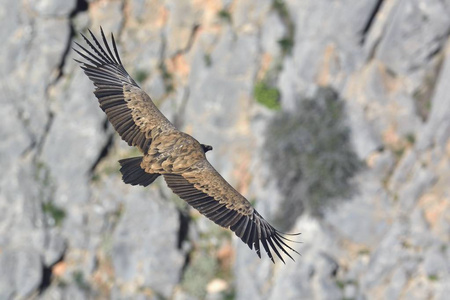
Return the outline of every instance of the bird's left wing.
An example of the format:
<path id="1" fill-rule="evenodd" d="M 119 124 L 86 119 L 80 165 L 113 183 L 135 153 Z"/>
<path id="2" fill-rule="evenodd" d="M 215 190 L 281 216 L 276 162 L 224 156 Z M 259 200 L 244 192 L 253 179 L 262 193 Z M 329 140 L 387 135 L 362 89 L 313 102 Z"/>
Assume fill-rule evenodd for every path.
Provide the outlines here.
<path id="1" fill-rule="evenodd" d="M 288 253 L 287 249 L 297 252 L 285 243 L 286 238 L 263 218 L 240 193 L 235 190 L 209 163 L 207 160 L 204 160 L 194 168 L 185 172 L 181 175 L 173 174 L 164 174 L 164 178 L 171 189 L 175 193 L 201 213 L 219 225 L 223 227 L 231 229 L 238 237 L 252 249 L 253 247 L 260 258 L 260 242 L 273 263 L 274 261 L 270 248 L 284 262 L 279 250 L 283 252 L 293 260 L 292 256 Z"/>
<path id="2" fill-rule="evenodd" d="M 73 49 L 87 61 L 84 62 L 77 60 L 86 74 L 96 86 L 95 94 L 98 99 L 101 108 L 106 114 L 108 119 L 120 136 L 125 141 L 131 146 L 137 146 L 145 155 L 152 141 L 152 131 L 156 129 L 159 131 L 175 130 L 174 126 L 158 109 L 154 104 L 151 99 L 128 74 L 123 66 L 119 56 L 113 35 L 111 35 L 114 55 L 101 29 L 101 33 L 104 46 L 103 47 L 89 29 L 92 41 L 82 35 L 91 50 L 89 50 L 77 43 L 76 43 L 80 49 Z"/>

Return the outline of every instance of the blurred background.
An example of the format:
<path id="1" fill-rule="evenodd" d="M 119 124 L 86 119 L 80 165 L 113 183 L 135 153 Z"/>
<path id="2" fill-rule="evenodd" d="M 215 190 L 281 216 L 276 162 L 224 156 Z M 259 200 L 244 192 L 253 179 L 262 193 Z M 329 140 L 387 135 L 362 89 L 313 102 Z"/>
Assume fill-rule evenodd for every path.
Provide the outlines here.
<path id="1" fill-rule="evenodd" d="M 262 1 L 196 0 L 187 1 L 163 0 L 2 0 L 0 8 L 0 139 L 0 299 L 392 299 L 449 299 L 450 281 L 450 0 L 266 0 Z M 74 61 L 74 41 L 84 44 L 79 33 L 91 28 L 98 36 L 101 25 L 107 33 L 114 32 L 125 68 L 171 121 L 200 141 L 215 148 L 206 155 L 216 169 L 274 225 L 282 231 L 303 233 L 290 245 L 302 254 L 291 261 L 273 263 L 263 254 L 262 260 L 228 230 L 219 228 L 170 192 L 161 178 L 147 188 L 129 186 L 122 183 L 117 160 L 139 155 L 113 131 L 92 92 L 94 87 Z"/>

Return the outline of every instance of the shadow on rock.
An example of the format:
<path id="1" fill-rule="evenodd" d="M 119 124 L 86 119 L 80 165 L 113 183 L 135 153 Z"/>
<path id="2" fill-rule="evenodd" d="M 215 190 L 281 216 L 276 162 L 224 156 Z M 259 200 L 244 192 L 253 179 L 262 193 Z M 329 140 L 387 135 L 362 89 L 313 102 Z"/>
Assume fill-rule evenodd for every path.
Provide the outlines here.
<path id="1" fill-rule="evenodd" d="M 313 98 L 302 99 L 299 103 L 296 110 L 279 112 L 269 124 L 266 133 L 265 154 L 269 163 L 275 179 L 284 198 L 282 204 L 284 215 L 274 215 L 274 220 L 283 228 L 290 228 L 301 213 L 307 213 L 317 217 L 321 216 L 325 209 L 336 206 L 339 202 L 349 198 L 354 193 L 355 188 L 351 180 L 362 165 L 352 148 L 349 128 L 346 123 L 345 109 L 344 102 L 332 88 L 320 88 Z"/>

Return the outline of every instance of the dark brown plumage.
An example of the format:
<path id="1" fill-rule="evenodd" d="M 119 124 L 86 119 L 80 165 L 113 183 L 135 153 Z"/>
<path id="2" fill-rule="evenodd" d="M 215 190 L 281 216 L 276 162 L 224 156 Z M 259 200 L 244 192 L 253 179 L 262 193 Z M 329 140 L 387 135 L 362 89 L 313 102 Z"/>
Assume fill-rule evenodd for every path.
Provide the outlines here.
<path id="1" fill-rule="evenodd" d="M 171 190 L 204 215 L 219 225 L 230 229 L 260 256 L 260 242 L 270 258 L 274 262 L 271 250 L 284 262 L 280 251 L 293 259 L 286 249 L 297 252 L 285 243 L 287 238 L 273 227 L 253 208 L 249 202 L 230 185 L 210 164 L 206 159 L 205 152 L 212 150 L 211 146 L 201 144 L 188 134 L 181 132 L 159 111 L 150 98 L 127 73 L 122 64 L 112 35 L 112 51 L 102 30 L 103 47 L 90 30 L 92 41 L 83 36 L 87 44 L 92 50 L 87 49 L 79 44 L 80 50 L 74 49 L 87 62 L 77 61 L 96 87 L 94 93 L 98 99 L 101 108 L 106 114 L 108 119 L 124 141 L 131 146 L 135 146 L 145 155 L 119 161 L 124 182 L 128 184 L 147 186 L 162 174 Z"/>

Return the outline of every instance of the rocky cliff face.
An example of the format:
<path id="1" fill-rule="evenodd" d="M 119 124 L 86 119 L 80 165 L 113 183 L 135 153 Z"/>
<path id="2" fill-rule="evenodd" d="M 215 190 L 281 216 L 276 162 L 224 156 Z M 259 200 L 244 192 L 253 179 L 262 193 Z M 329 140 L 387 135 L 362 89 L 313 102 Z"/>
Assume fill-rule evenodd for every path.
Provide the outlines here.
<path id="1" fill-rule="evenodd" d="M 65 299 L 205 299 L 446 299 L 450 291 L 450 0 L 291 1 L 287 0 L 235 1 L 112 0 L 108 1 L 4 0 L 0 8 L 0 36 L 4 46 L 0 48 L 0 167 L 0 298 Z M 73 61 L 73 44 L 88 27 L 98 34 L 100 24 L 108 32 L 115 32 L 126 69 L 145 89 L 164 113 L 180 128 L 215 148 L 207 154 L 213 165 L 275 225 L 285 231 L 300 232 L 302 244 L 292 244 L 302 255 L 292 262 L 272 264 L 267 257 L 260 260 L 245 245 L 189 208 L 168 190 L 161 179 L 148 188 L 126 186 L 121 181 L 117 159 L 137 155 L 111 130 L 92 93 L 93 86 Z"/>

